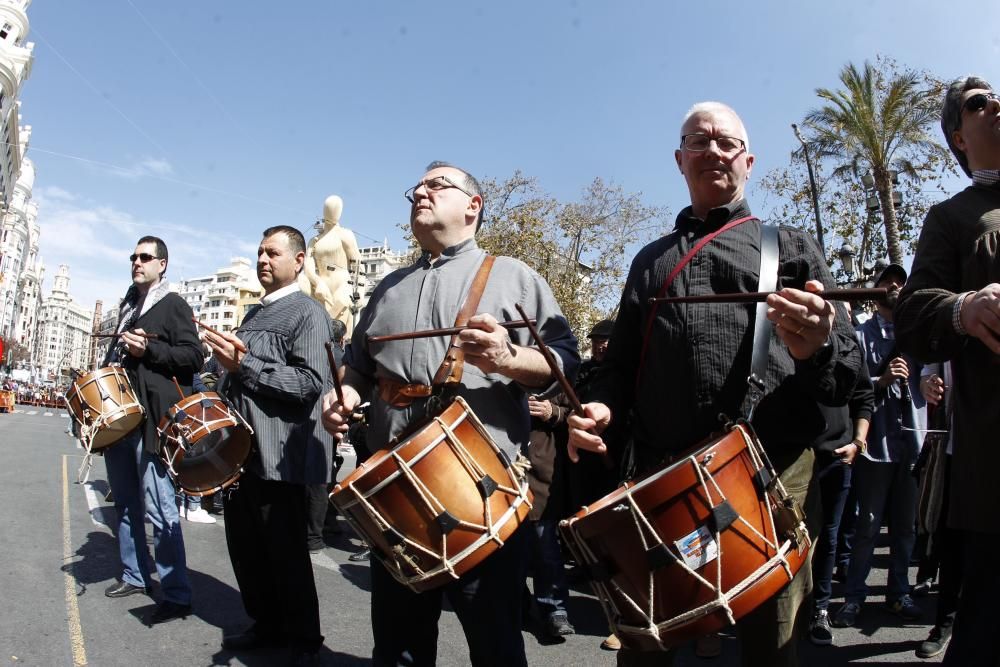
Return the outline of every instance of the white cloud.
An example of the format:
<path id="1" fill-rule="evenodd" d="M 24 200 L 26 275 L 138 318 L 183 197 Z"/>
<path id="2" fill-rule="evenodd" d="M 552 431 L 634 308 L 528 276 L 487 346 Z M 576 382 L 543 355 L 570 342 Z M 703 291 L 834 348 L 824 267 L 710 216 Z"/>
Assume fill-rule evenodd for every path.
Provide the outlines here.
<path id="1" fill-rule="evenodd" d="M 135 181 L 145 177 L 151 177 L 158 178 L 171 176 L 174 172 L 172 165 L 166 160 L 148 157 L 137 161 L 131 165 L 122 167 L 110 165 L 103 166 L 101 170 L 126 179 L 126 180 Z"/>
<path id="2" fill-rule="evenodd" d="M 55 186 L 49 186 L 36 192 L 35 200 L 39 204 L 40 256 L 46 267 L 43 294 L 48 295 L 60 264 L 67 264 L 70 268 L 70 293 L 77 302 L 90 309 L 96 300 L 103 300 L 105 307 L 121 298 L 130 282 L 128 257 L 134 249 L 136 240 L 143 235 L 154 235 L 164 239 L 169 250 L 168 278 L 172 281 L 206 275 L 228 264 L 231 256 L 239 255 L 254 258 L 258 244 L 247 239 L 238 239 L 217 231 L 207 225 L 202 226 L 166 221 L 142 221 L 133 214 L 110 205 L 96 204 Z"/>

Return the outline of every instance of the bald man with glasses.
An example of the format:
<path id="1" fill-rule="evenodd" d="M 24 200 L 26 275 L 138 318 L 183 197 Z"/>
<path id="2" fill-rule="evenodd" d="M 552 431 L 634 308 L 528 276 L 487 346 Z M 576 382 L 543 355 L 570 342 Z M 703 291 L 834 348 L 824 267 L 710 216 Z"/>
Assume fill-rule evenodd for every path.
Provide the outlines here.
<path id="1" fill-rule="evenodd" d="M 682 122 L 675 162 L 688 187 L 691 203 L 678 214 L 674 231 L 644 247 L 634 259 L 624 288 L 605 359 L 583 398 L 586 416 L 570 416 L 570 458 L 576 458 L 575 448 L 603 452 L 608 449 L 600 434 L 612 423 L 623 423 L 628 415 L 637 473 L 649 472 L 725 427 L 720 415 L 734 419 L 748 416 L 753 407 L 753 426 L 788 492 L 804 507 L 812 537 L 819 525 L 818 488 L 813 478 L 814 456 L 810 446 L 827 427 L 818 404 L 844 405 L 851 393 L 861 366 L 861 354 L 844 309 L 836 309 L 816 293 L 835 283 L 815 242 L 801 230 L 782 227 L 777 232 L 777 292 L 767 298 L 767 319 L 772 322 L 774 335 L 764 326 L 763 395 L 757 403 L 750 384 L 752 340 L 756 331 L 754 304 L 650 304 L 649 297 L 706 295 L 758 291 L 764 222 L 753 216 L 744 192 L 754 164 L 744 123 L 732 108 L 716 102 L 694 104 Z M 738 621 L 744 665 L 798 665 L 797 636 L 805 624 L 812 569 L 805 563 L 784 590 Z M 644 651 L 628 646 L 628 637 L 619 637 L 624 645 L 617 657 L 620 665 L 669 665 L 674 654 Z"/>
<path id="2" fill-rule="evenodd" d="M 951 361 L 954 374 L 951 477 L 947 526 L 960 532 L 964 559 L 963 583 L 952 639 L 944 659 L 944 665 L 1000 665 L 1000 644 L 996 636 L 996 602 L 1000 597 L 1000 570 L 993 561 L 1000 550 L 1000 525 L 995 508 L 997 473 L 1000 468 L 1000 447 L 997 443 L 1000 415 L 996 407 L 1000 401 L 1000 100 L 988 81 L 970 75 L 953 81 L 946 92 L 942 110 L 941 126 L 949 147 L 972 183 L 963 191 L 931 208 L 925 218 L 910 276 L 899 297 L 894 314 L 897 341 L 901 350 L 924 362 Z"/>

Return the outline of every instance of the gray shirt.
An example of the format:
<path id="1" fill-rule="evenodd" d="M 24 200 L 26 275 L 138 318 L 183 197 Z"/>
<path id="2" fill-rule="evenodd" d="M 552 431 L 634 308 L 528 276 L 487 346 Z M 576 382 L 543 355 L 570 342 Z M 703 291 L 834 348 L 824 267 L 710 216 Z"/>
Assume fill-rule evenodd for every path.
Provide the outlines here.
<path id="1" fill-rule="evenodd" d="M 332 447 L 332 439 L 321 426 L 321 397 L 333 386 L 324 345 L 333 338 L 330 318 L 317 301 L 300 292 L 293 292 L 265 305 L 256 306 L 248 312 L 239 329 L 239 335 L 248 349 L 237 372 L 227 374 L 223 391 L 254 429 L 256 448 L 247 465 L 248 470 L 264 479 L 303 484 L 316 484 L 330 482 Z"/>
<path id="2" fill-rule="evenodd" d="M 450 338 L 444 336 L 370 344 L 366 337 L 453 326 L 475 275 L 486 254 L 472 239 L 447 249 L 432 265 L 426 253 L 412 265 L 389 274 L 376 288 L 356 325 L 345 362 L 374 383 L 379 377 L 407 383 L 430 384 L 447 351 Z M 521 319 L 514 305 L 520 303 L 528 315 L 537 319 L 538 330 L 564 372 L 572 379 L 579 363 L 577 341 L 545 281 L 525 264 L 510 257 L 497 256 L 476 313 L 489 313 L 500 321 Z M 510 455 L 528 446 L 530 429 L 526 392 L 541 393 L 542 389 L 527 389 L 505 376 L 493 373 L 485 374 L 467 361 L 461 384 L 456 393 L 464 398 L 500 448 Z M 427 399 L 418 399 L 405 408 L 393 408 L 375 394 L 372 399 L 368 440 L 370 449 L 383 448 L 407 426 L 425 416 Z M 534 345 L 527 329 L 510 330 L 512 342 L 525 346 Z"/>

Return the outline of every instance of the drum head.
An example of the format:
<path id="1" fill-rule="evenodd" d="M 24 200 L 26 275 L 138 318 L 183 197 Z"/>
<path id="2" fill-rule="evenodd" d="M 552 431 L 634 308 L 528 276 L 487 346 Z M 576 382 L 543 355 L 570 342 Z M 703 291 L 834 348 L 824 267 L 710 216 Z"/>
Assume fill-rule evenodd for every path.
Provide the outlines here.
<path id="1" fill-rule="evenodd" d="M 225 488 L 237 479 L 252 449 L 252 438 L 250 432 L 242 426 L 230 426 L 210 432 L 196 442 L 188 444 L 183 456 L 174 461 L 173 466 L 178 485 L 190 495 L 205 495 Z"/>
<path id="2" fill-rule="evenodd" d="M 94 436 L 91 445 L 91 450 L 95 451 L 108 447 L 117 443 L 130 433 L 140 426 L 144 418 L 144 414 L 140 411 L 135 411 L 120 418 L 98 430 Z"/>

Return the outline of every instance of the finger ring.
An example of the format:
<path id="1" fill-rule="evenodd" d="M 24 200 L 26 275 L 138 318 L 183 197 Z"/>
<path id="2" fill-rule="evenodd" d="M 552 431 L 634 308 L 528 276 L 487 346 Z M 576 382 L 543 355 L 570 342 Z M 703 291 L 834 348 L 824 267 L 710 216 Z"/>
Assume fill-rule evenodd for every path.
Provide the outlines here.
<path id="1" fill-rule="evenodd" d="M 797 335 L 801 335 L 801 334 L 805 328 L 805 326 L 803 323 L 794 333 Z"/>

